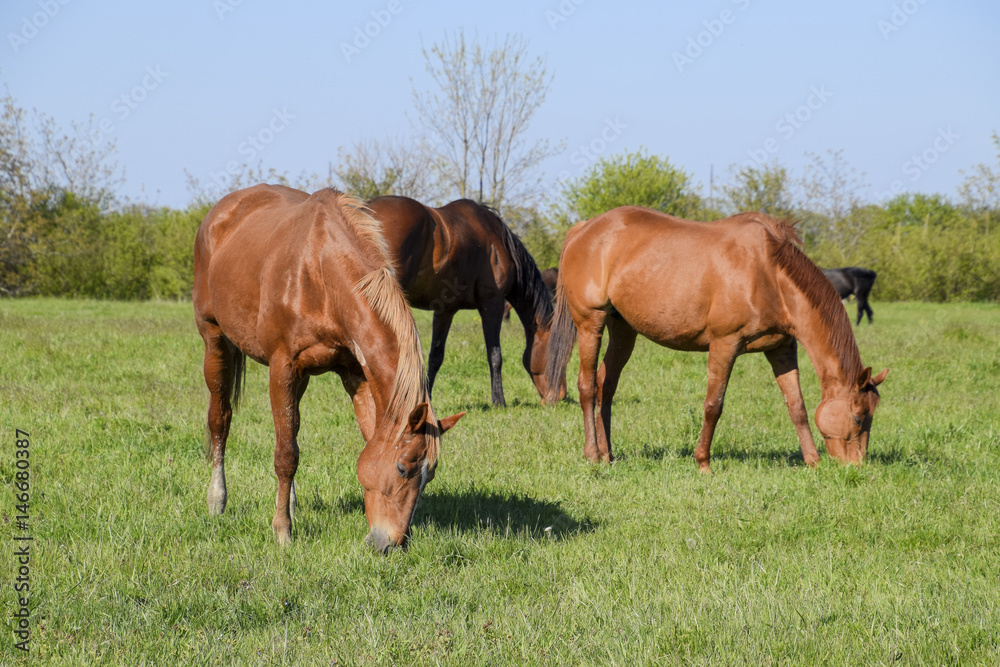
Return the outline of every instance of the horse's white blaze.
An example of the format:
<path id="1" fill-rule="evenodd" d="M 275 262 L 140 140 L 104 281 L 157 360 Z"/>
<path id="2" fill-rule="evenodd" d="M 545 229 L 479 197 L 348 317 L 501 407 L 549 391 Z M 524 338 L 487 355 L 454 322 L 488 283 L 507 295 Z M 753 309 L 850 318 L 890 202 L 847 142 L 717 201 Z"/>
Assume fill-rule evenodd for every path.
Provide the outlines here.
<path id="1" fill-rule="evenodd" d="M 412 525 L 419 500 L 428 482 L 429 472 L 429 462 L 425 460 L 421 466 L 420 475 L 420 487 L 417 495 L 417 499 L 414 503 L 409 520 L 408 525 L 412 526 Z"/>

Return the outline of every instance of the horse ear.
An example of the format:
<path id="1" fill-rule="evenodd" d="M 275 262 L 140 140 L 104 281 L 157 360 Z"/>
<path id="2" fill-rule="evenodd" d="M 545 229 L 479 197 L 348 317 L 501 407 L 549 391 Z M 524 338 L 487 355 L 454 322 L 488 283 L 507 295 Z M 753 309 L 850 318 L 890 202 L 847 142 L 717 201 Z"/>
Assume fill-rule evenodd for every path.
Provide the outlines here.
<path id="1" fill-rule="evenodd" d="M 890 369 L 884 369 L 881 373 L 872 379 L 873 384 L 876 386 L 880 385 L 885 379 Z"/>
<path id="2" fill-rule="evenodd" d="M 867 386 L 871 379 L 871 367 L 865 367 L 861 373 L 857 381 L 857 386 L 858 390 L 863 390 Z"/>
<path id="3" fill-rule="evenodd" d="M 430 407 L 427 402 L 422 402 L 415 407 L 411 412 L 408 418 L 409 429 L 413 432 L 419 432 L 426 423 L 429 415 Z"/>
<path id="4" fill-rule="evenodd" d="M 447 417 L 439 422 L 439 427 L 442 433 L 444 433 L 451 429 L 459 420 L 462 417 L 467 413 L 464 410 L 463 412 Z"/>

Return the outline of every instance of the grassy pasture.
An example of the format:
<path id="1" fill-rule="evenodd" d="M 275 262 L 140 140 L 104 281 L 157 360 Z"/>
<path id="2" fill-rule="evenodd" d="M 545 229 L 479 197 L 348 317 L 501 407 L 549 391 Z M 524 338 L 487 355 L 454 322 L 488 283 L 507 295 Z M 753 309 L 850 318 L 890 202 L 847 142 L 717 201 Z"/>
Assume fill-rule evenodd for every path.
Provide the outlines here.
<path id="1" fill-rule="evenodd" d="M 713 449 L 713 476 L 699 475 L 692 458 L 705 388 L 705 355 L 673 352 L 641 340 L 621 382 L 615 414 L 617 463 L 599 467 L 583 461 L 580 408 L 574 401 L 543 409 L 519 363 L 524 337 L 516 323 L 504 328 L 506 410 L 488 408 L 488 373 L 478 321 L 471 312 L 457 316 L 435 394 L 437 415 L 470 412 L 444 440 L 441 465 L 417 512 L 411 549 L 382 558 L 360 542 L 367 530 L 354 465 L 362 442 L 347 398 L 335 375 L 314 379 L 304 400 L 294 544 L 280 549 L 269 531 L 274 504 L 273 439 L 264 367 L 250 366 L 244 404 L 234 419 L 228 454 L 229 505 L 223 518 L 208 517 L 204 498 L 210 472 L 201 448 L 207 395 L 201 375 L 201 347 L 188 304 L 21 300 L 0 302 L 1 477 L 5 486 L 3 525 L 9 548 L 17 534 L 13 493 L 15 428 L 31 435 L 31 664 L 71 664 L 998 664 L 1000 656 L 1000 306 L 875 303 L 876 325 L 856 328 L 864 362 L 890 371 L 875 418 L 868 464 L 850 469 L 825 458 L 818 470 L 804 468 L 793 429 L 764 357 L 755 354 L 738 360 Z M 1 664 L 26 661 L 14 647 L 14 547 L 0 559 Z M 819 386 L 803 351 L 803 389 L 811 411 L 818 404 Z M 417 312 L 425 345 L 429 342 L 430 314 Z"/>

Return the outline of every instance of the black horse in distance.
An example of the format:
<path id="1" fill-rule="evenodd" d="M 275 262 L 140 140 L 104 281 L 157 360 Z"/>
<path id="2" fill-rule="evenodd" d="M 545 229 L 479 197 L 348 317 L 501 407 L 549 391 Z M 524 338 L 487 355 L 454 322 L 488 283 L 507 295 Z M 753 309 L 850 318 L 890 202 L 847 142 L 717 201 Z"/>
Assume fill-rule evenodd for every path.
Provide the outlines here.
<path id="1" fill-rule="evenodd" d="M 873 312 L 869 304 L 868 298 L 877 274 L 873 270 L 857 267 L 843 267 L 845 268 L 823 269 L 823 272 L 836 289 L 841 299 L 846 299 L 853 293 L 857 300 L 858 309 L 857 316 L 857 324 L 860 325 L 863 314 L 867 314 L 869 324 L 872 323 Z"/>

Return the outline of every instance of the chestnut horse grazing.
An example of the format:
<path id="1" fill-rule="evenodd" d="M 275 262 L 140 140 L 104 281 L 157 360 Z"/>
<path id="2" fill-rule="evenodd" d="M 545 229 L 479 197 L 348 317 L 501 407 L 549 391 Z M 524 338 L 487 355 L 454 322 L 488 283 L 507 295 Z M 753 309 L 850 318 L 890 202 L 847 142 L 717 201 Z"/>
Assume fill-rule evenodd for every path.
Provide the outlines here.
<path id="1" fill-rule="evenodd" d="M 802 342 L 819 375 L 822 397 L 814 418 L 830 455 L 847 462 L 860 463 L 866 454 L 873 413 L 880 399 L 876 387 L 886 378 L 887 370 L 872 378 L 871 369 L 862 365 L 851 324 L 833 286 L 799 248 L 799 240 L 792 225 L 755 212 L 707 223 L 687 221 L 641 207 L 620 207 L 575 226 L 568 234 L 562 252 L 548 371 L 550 377 L 564 371 L 577 332 L 579 339 L 580 370 L 578 384 L 584 417 L 585 455 L 592 460 L 611 461 L 611 403 L 621 375 L 639 333 L 662 346 L 685 351 L 708 351 L 708 390 L 704 406 L 704 422 L 694 455 L 702 471 L 709 472 L 711 440 L 722 411 L 724 395 L 736 357 L 746 352 L 764 352 L 783 394 L 807 464 L 814 465 L 820 460 L 810 430 L 798 378 L 796 341 Z M 598 355 L 605 326 L 609 333 L 608 349 L 598 370 Z"/>
<path id="2" fill-rule="evenodd" d="M 477 309 L 480 315 L 491 376 L 491 398 L 494 405 L 505 405 L 501 374 L 502 363 L 500 336 L 505 299 L 512 304 L 524 326 L 526 346 L 521 360 L 541 397 L 546 397 L 545 368 L 552 311 L 551 296 L 534 261 L 522 243 L 492 209 L 467 199 L 456 200 L 440 208 L 432 208 L 406 197 L 384 196 L 369 200 L 368 206 L 380 221 L 396 267 L 399 282 L 413 307 L 434 311 L 432 335 L 428 364 L 428 381 L 431 388 L 444 358 L 445 345 L 455 312 L 464 309 Z M 565 374 L 557 382 L 557 397 L 565 396 Z"/>
<path id="3" fill-rule="evenodd" d="M 274 467 L 279 485 L 272 527 L 279 542 L 289 542 L 294 504 L 294 477 L 298 464 L 299 404 L 311 376 L 334 370 L 339 375 L 352 400 L 365 445 L 358 459 L 357 475 L 364 489 L 364 508 L 371 531 L 365 540 L 379 551 L 406 545 L 417 501 L 436 469 L 441 437 L 462 415 L 438 421 L 430 405 L 416 325 L 395 278 L 378 222 L 369 216 L 359 201 L 333 190 L 322 190 L 312 195 L 282 186 L 259 185 L 227 195 L 204 217 L 195 240 L 193 303 L 197 326 L 205 345 L 204 374 L 210 393 L 208 427 L 212 456 L 212 473 L 207 495 L 210 514 L 222 514 L 227 501 L 224 456 L 233 409 L 238 405 L 247 356 L 269 367 L 270 399 L 276 437 Z"/>

